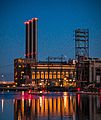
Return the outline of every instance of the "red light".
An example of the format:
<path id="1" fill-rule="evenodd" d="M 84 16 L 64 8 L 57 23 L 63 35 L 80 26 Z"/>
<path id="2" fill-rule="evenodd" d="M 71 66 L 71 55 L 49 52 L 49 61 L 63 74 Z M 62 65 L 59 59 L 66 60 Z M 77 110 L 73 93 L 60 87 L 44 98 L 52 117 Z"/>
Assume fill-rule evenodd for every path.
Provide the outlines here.
<path id="1" fill-rule="evenodd" d="M 34 55 L 36 53 L 33 52 L 31 53 L 23 54 L 26 56 Z"/>
<path id="2" fill-rule="evenodd" d="M 100 87 L 99 92 L 101 92 L 101 88 Z"/>
<path id="3" fill-rule="evenodd" d="M 35 20 L 38 20 L 38 18 L 35 18 Z"/>
<path id="4" fill-rule="evenodd" d="M 32 20 L 29 20 L 29 22 L 32 22 Z"/>
<path id="5" fill-rule="evenodd" d="M 29 22 L 33 22 L 33 20 L 37 21 L 39 19 L 37 18 L 32 18 L 32 20 L 27 20 L 29 21 L 24 22 L 24 24 L 29 24 Z"/>
<path id="6" fill-rule="evenodd" d="M 78 91 L 80 91 L 80 88 L 77 88 Z"/>
<path id="7" fill-rule="evenodd" d="M 45 98 L 43 95 L 42 97 L 43 101 Z"/>
<path id="8" fill-rule="evenodd" d="M 25 22 L 23 23 L 25 24 L 29 24 L 29 21 Z"/>
<path id="9" fill-rule="evenodd" d="M 38 20 L 38 18 L 32 18 L 32 20 Z"/>
<path id="10" fill-rule="evenodd" d="M 80 105 L 80 94 L 77 95 L 78 101 L 78 105 Z"/>
<path id="11" fill-rule="evenodd" d="M 101 96 L 99 96 L 100 104 L 101 102 Z"/>
<path id="12" fill-rule="evenodd" d="M 42 91 L 43 92 L 45 92 L 44 88 Z"/>
<path id="13" fill-rule="evenodd" d="M 30 53 L 29 53 L 27 54 L 26 55 L 26 56 L 30 56 Z"/>
<path id="14" fill-rule="evenodd" d="M 36 53 L 32 52 L 31 55 L 34 55 Z"/>

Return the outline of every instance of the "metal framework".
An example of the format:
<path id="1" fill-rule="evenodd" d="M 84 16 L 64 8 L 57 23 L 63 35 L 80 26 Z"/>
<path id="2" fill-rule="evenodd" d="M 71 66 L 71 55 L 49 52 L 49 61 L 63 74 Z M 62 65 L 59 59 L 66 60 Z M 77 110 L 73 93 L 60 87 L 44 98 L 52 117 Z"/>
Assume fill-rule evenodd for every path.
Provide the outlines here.
<path id="1" fill-rule="evenodd" d="M 84 58 L 88 58 L 89 56 L 89 30 L 87 29 L 76 29 L 75 32 L 75 57 L 78 61 L 79 59 L 79 58 L 83 57 Z"/>

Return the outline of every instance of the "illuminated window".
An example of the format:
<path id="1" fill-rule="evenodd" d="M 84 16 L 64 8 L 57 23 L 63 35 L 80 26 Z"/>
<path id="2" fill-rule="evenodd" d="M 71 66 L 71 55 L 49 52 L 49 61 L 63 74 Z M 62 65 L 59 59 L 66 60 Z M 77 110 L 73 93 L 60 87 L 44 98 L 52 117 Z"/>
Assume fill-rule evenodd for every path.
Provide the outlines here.
<path id="1" fill-rule="evenodd" d="M 72 75 L 73 73 L 71 70 L 70 74 Z"/>
<path id="2" fill-rule="evenodd" d="M 62 72 L 62 76 L 63 75 L 66 73 Z"/>
<path id="3" fill-rule="evenodd" d="M 66 77 L 65 76 L 65 73 L 63 71 L 62 73 L 62 78 Z"/>
<path id="4" fill-rule="evenodd" d="M 25 72 L 23 71 L 20 73 L 23 74 Z"/>
<path id="5" fill-rule="evenodd" d="M 18 62 L 21 63 L 23 61 L 20 59 L 18 59 Z"/>
<path id="6" fill-rule="evenodd" d="M 48 79 L 48 72 L 45 72 L 45 79 Z"/>
<path id="7" fill-rule="evenodd" d="M 39 79 L 40 79 L 40 72 L 37 72 L 37 74 L 36 78 Z"/>
<path id="8" fill-rule="evenodd" d="M 56 79 L 56 72 L 53 72 L 53 79 Z"/>
<path id="9" fill-rule="evenodd" d="M 17 76 L 17 72 L 15 72 L 15 76 Z"/>
<path id="10" fill-rule="evenodd" d="M 35 79 L 35 72 L 33 72 L 32 75 L 32 79 Z"/>
<path id="11" fill-rule="evenodd" d="M 61 79 L 60 78 L 60 72 L 57 73 L 57 78 Z"/>
<path id="12" fill-rule="evenodd" d="M 68 71 L 67 73 L 66 71 L 66 77 L 70 76 L 69 75 Z"/>
<path id="13" fill-rule="evenodd" d="M 44 79 L 44 72 L 41 72 L 41 79 Z"/>
<path id="14" fill-rule="evenodd" d="M 52 79 L 52 72 L 49 72 L 49 79 Z"/>
<path id="15" fill-rule="evenodd" d="M 21 68 L 21 65 L 17 66 L 20 68 Z"/>
<path id="16" fill-rule="evenodd" d="M 24 68 L 24 65 L 22 65 L 22 68 Z"/>

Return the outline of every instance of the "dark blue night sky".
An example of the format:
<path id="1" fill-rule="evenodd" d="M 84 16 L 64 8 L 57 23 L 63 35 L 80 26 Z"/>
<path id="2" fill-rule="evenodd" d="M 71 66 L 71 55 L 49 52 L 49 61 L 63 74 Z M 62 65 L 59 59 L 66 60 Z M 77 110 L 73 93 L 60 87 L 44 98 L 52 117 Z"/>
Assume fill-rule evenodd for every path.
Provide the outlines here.
<path id="1" fill-rule="evenodd" d="M 90 32 L 89 40 L 90 44 L 90 57 L 100 57 L 101 59 L 101 0 L 0 0 L 0 80 L 3 73 L 4 74 L 4 78 L 3 79 L 9 80 L 13 80 L 13 61 L 15 58 L 24 57 L 25 47 L 25 27 L 24 22 L 34 17 L 38 17 L 38 56 L 39 60 L 44 60 L 49 56 L 59 56 L 63 55 L 67 56 L 67 60 L 69 58 L 74 58 L 75 56 L 75 49 L 74 34 L 74 30 L 77 28 L 88 28 Z"/>

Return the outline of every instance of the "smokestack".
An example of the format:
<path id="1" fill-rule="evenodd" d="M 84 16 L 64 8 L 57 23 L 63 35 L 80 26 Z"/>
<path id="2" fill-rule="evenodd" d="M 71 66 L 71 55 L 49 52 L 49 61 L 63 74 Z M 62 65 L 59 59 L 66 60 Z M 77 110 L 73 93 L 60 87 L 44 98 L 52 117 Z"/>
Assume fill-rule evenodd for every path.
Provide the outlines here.
<path id="1" fill-rule="evenodd" d="M 26 58 L 30 58 L 35 60 L 36 62 L 38 58 L 37 43 L 37 23 L 38 19 L 36 18 L 32 18 L 32 20 L 30 20 L 26 22 L 25 21 L 26 29 L 26 43 L 25 56 Z"/>

